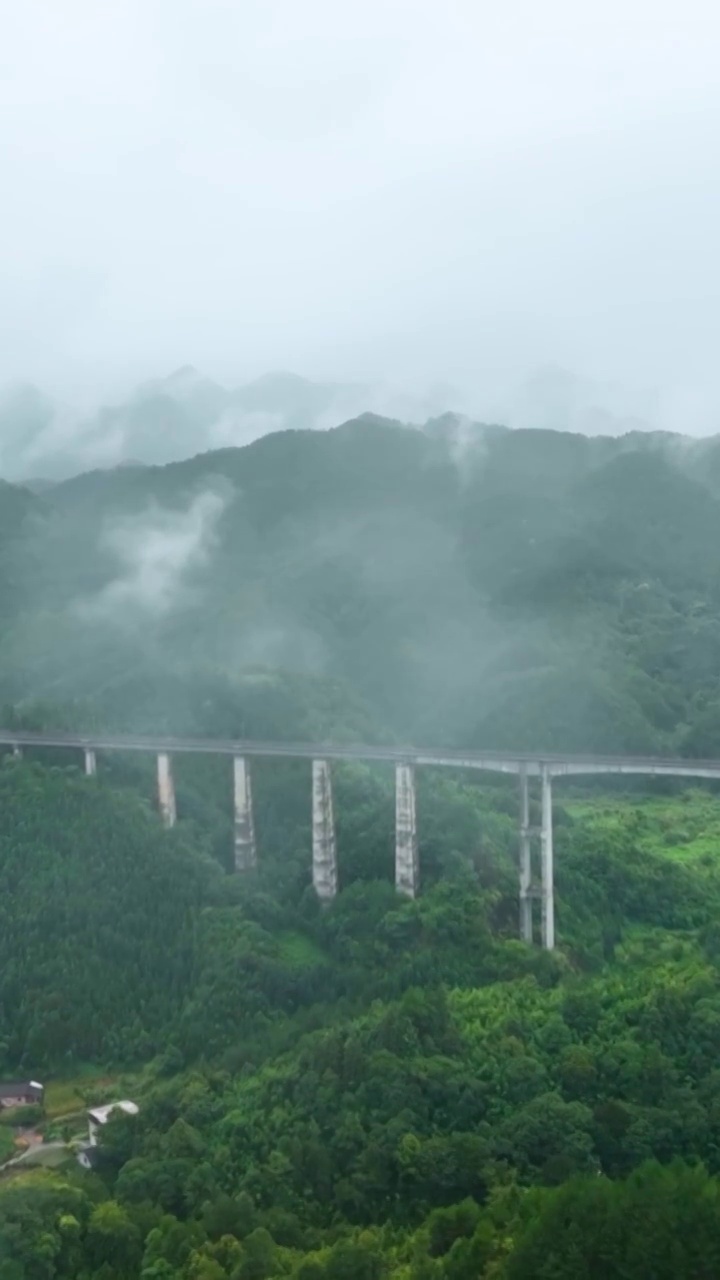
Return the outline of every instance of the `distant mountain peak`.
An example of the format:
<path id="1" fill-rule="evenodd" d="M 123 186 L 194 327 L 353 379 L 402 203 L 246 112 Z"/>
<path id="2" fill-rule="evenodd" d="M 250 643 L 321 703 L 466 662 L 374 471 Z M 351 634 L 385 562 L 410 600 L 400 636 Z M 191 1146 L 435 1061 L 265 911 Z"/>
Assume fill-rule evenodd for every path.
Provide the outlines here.
<path id="1" fill-rule="evenodd" d="M 293 389 L 306 388 L 312 385 L 308 379 L 292 372 L 279 370 L 269 372 L 253 380 L 247 385 L 257 389 L 274 387 L 289 390 Z"/>
<path id="2" fill-rule="evenodd" d="M 342 424 L 343 427 L 355 424 L 360 424 L 364 426 L 393 427 L 406 426 L 401 420 L 377 413 L 371 410 L 366 410 Z"/>
<path id="3" fill-rule="evenodd" d="M 189 363 L 181 366 L 165 377 L 149 380 L 137 387 L 134 396 L 135 401 L 142 400 L 148 397 L 165 396 L 180 402 L 200 397 L 212 396 L 215 402 L 224 401 L 228 393 L 221 385 L 208 378 Z"/>
<path id="4" fill-rule="evenodd" d="M 194 382 L 206 380 L 192 364 L 184 364 L 175 370 L 164 379 L 165 384 Z"/>

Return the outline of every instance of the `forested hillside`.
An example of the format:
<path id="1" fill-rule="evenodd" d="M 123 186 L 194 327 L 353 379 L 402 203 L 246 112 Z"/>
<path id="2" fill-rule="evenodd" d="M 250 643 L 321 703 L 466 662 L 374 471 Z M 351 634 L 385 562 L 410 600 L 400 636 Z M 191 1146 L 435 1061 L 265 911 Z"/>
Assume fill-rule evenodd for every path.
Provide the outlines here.
<path id="1" fill-rule="evenodd" d="M 136 1096 L 141 1115 L 109 1124 L 94 1173 L 81 1171 L 71 1155 L 56 1173 L 18 1169 L 0 1179 L 0 1277 L 23 1280 L 181 1280 L 322 1275 L 453 1278 L 612 1275 L 693 1277 L 716 1250 L 720 1141 L 717 1058 L 720 1048 L 720 870 L 716 855 L 720 800 L 706 792 L 614 798 L 571 792 L 556 809 L 560 951 L 553 956 L 516 941 L 513 794 L 505 789 L 428 775 L 420 792 L 425 888 L 417 902 L 398 901 L 391 885 L 392 801 L 389 778 L 355 766 L 337 774 L 342 893 L 323 911 L 309 889 L 307 778 L 288 765 L 284 801 L 271 776 L 258 778 L 258 834 L 264 856 L 256 876 L 227 877 L 211 856 L 214 778 L 184 779 L 186 800 L 206 807 L 168 834 L 141 796 L 149 778 L 108 770 L 97 780 L 57 765 L 7 759 L 0 774 L 1 927 L 0 934 L 0 1026 L 4 1072 L 62 1079 L 76 1073 L 86 1101 Z M 88 1092 L 80 1069 L 90 1064 L 103 1082 Z M 644 1242 L 648 1215 L 656 1223 L 650 1250 Z"/>
<path id="2" fill-rule="evenodd" d="M 393 890 L 394 795 L 391 770 L 350 764 L 335 768 L 340 895 L 323 910 L 312 893 L 308 762 L 258 761 L 253 778 L 259 869 L 232 875 L 232 792 L 227 760 L 185 757 L 175 761 L 180 823 L 165 832 L 155 810 L 153 760 L 100 755 L 98 777 L 86 778 L 65 752 L 30 751 L 0 761 L 0 1077 L 46 1080 L 49 1100 L 44 1126 L 59 1167 L 0 1166 L 0 1280 L 611 1280 L 710 1280 L 720 1267 L 720 796 L 713 787 L 562 782 L 554 789 L 558 951 L 550 954 L 517 941 L 517 795 L 512 780 L 420 770 L 417 782 L 423 893 L 413 902 Z M 480 428 L 445 417 L 421 431 L 367 417 L 330 433 L 288 432 L 170 466 L 89 473 L 39 493 L 0 487 L 0 687 L 5 719 L 40 728 L 43 724 L 266 737 L 717 753 L 720 749 L 720 451 L 657 435 L 611 440 Z M 79 1168 L 72 1146 L 85 1104 L 134 1097 L 140 1113 L 107 1124 L 93 1171 Z M 0 1124 L 0 1159 L 11 1152 L 13 1127 Z"/>
<path id="3" fill-rule="evenodd" d="M 8 488 L 2 493 L 0 691 L 6 702 L 88 699 L 105 722 L 142 727 L 150 720 L 211 731 L 213 714 L 195 691 L 215 680 L 241 721 L 263 672 L 269 700 L 274 671 L 295 674 L 302 719 L 317 718 L 316 681 L 337 691 L 326 732 L 389 734 L 399 739 L 493 746 L 713 753 L 720 736 L 720 445 L 660 435 L 608 439 L 477 427 L 446 417 L 419 431 L 367 416 L 330 432 L 279 432 L 245 448 L 209 453 L 176 465 L 91 473 L 35 496 Z"/>

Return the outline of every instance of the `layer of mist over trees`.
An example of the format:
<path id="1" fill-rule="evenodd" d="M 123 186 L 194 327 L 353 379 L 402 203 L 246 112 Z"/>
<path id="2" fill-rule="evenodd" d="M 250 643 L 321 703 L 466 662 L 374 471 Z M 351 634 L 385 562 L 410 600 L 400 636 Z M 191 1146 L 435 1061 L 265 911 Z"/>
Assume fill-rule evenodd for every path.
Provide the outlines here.
<path id="1" fill-rule="evenodd" d="M 720 444 L 638 433 L 618 440 L 476 427 L 446 416 L 421 431 L 367 417 L 330 432 L 280 432 L 243 449 L 218 450 L 172 466 L 91 472 L 36 495 L 16 486 L 2 490 L 0 560 L 0 697 L 7 703 L 76 701 L 76 714 L 120 727 L 256 733 L 262 730 L 279 738 L 314 732 L 491 747 L 713 754 L 720 734 Z M 291 708 L 273 697 L 279 672 L 295 683 Z"/>

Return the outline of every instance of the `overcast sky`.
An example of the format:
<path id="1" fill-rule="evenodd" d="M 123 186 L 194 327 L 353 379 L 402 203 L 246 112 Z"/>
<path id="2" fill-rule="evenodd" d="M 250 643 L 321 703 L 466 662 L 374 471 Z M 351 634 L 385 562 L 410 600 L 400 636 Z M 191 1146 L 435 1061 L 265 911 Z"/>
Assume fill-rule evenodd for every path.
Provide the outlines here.
<path id="1" fill-rule="evenodd" d="M 275 0 L 0 0 L 0 227 L 0 380 L 27 378 L 75 386 L 163 372 L 187 361 L 231 383 L 277 367 L 312 375 L 458 381 L 488 393 L 550 362 L 623 389 L 630 410 L 651 412 L 665 424 L 720 430 L 718 335 L 720 308 L 720 6 L 709 0 Z"/>

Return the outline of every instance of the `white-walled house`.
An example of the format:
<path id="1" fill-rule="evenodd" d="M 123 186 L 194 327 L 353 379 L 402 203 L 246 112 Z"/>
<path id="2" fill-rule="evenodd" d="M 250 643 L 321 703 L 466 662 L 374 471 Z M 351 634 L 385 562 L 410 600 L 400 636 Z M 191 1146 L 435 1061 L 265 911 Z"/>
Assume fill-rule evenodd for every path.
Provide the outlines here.
<path id="1" fill-rule="evenodd" d="M 97 1135 L 101 1127 L 105 1125 L 113 1113 L 120 1111 L 127 1115 L 136 1116 L 139 1111 L 137 1104 L 128 1100 L 123 1100 L 88 1110 L 89 1134 L 89 1142 L 91 1146 L 97 1145 Z"/>
<path id="2" fill-rule="evenodd" d="M 124 1100 L 88 1110 L 88 1124 L 89 1128 L 88 1141 L 79 1148 L 77 1154 L 77 1160 L 83 1168 L 90 1170 L 95 1166 L 97 1155 L 98 1135 L 99 1131 L 108 1121 L 113 1114 L 119 1112 L 132 1116 L 137 1115 L 139 1111 L 137 1104 L 129 1100 Z"/>

